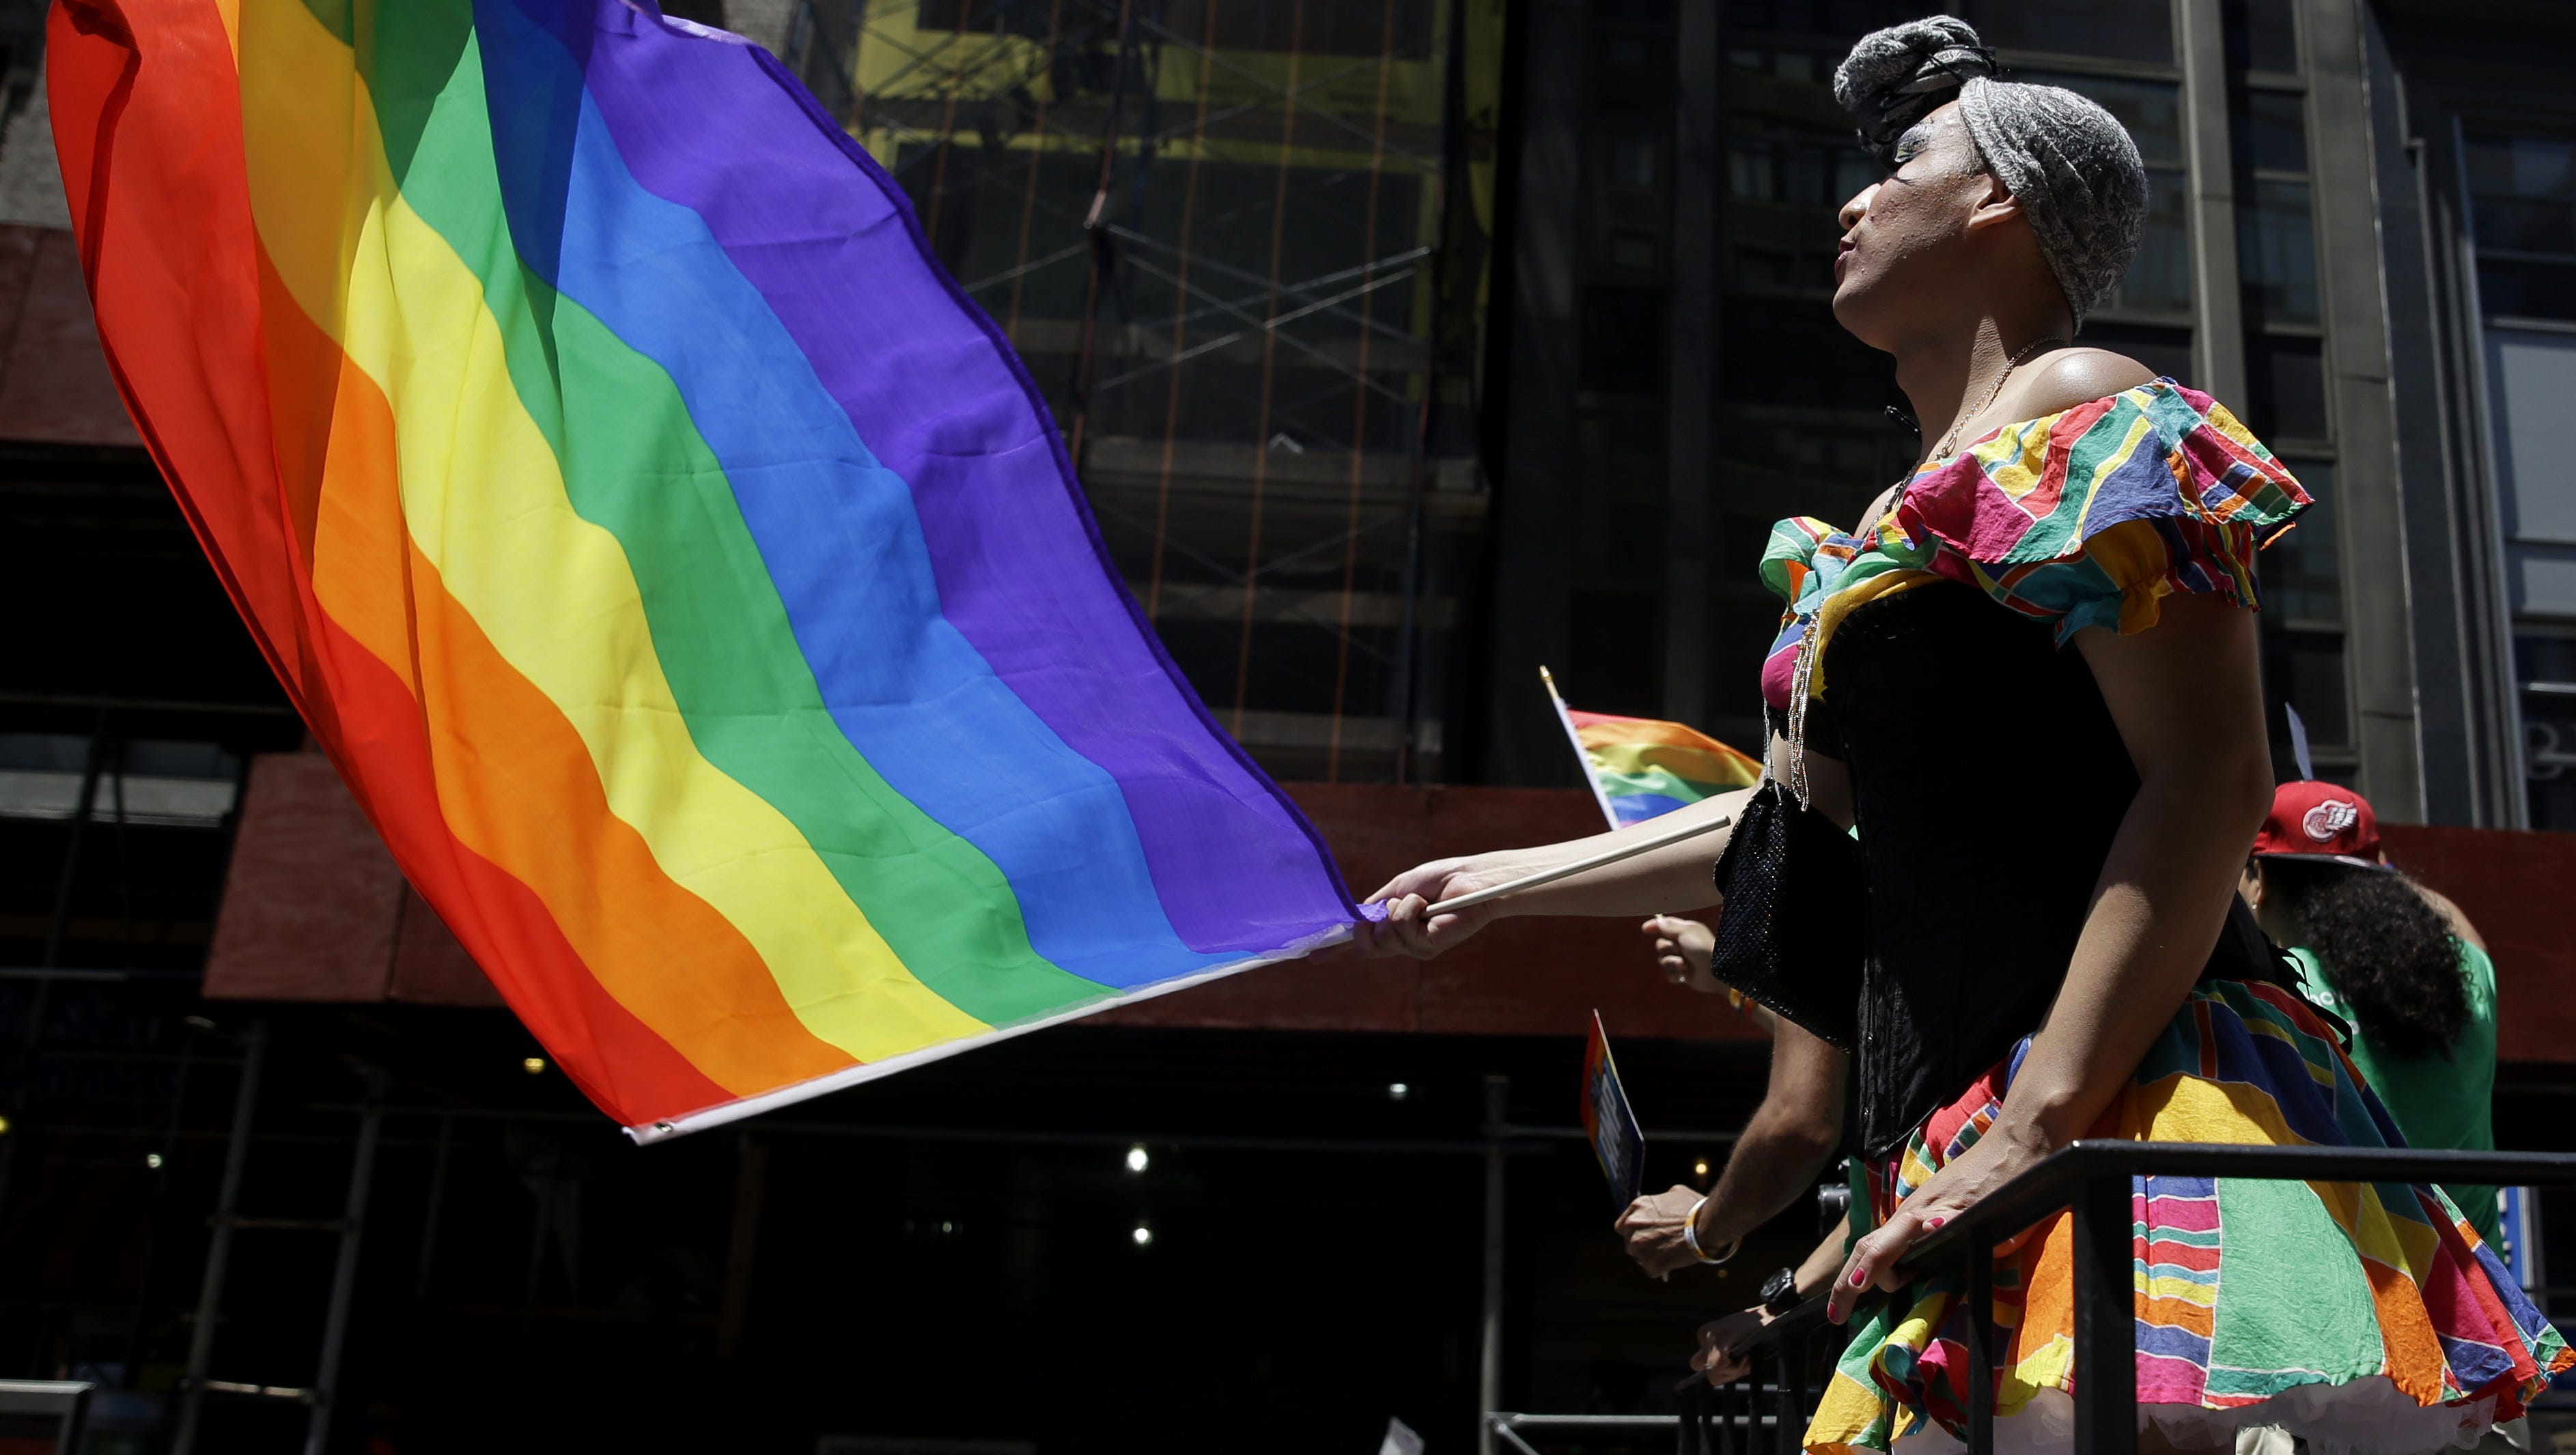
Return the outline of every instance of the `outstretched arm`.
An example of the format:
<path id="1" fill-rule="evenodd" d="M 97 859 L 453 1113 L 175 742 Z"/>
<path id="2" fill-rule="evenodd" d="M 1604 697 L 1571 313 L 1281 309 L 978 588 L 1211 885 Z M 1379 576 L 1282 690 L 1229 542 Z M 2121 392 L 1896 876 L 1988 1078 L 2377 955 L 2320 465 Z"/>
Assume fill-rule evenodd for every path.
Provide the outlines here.
<path id="1" fill-rule="evenodd" d="M 2270 801 L 2272 785 L 2260 698 L 2255 615 L 2214 596 L 2168 596 L 2159 625 L 2128 637 L 2090 627 L 2076 637 L 2142 781 L 2103 866 L 2065 981 L 2011 1084 L 1994 1129 L 1917 1190 L 1883 1227 L 1859 1241 L 1834 1291 L 1832 1315 L 1839 1322 L 1868 1283 L 1894 1288 L 1905 1252 L 1918 1233 L 1941 1223 L 2086 1131 L 2106 1109 L 2179 1008 L 2217 942 L 2237 876 Z"/>
<path id="2" fill-rule="evenodd" d="M 1703 910 L 1719 902 L 1711 872 L 1732 831 L 1724 828 L 1456 913 L 1428 916 L 1430 905 L 1579 859 L 1620 843 L 1622 830 L 1544 846 L 1435 861 L 1401 873 L 1368 898 L 1390 906 L 1385 923 L 1359 925 L 1355 942 L 1365 954 L 1428 957 L 1444 951 L 1499 918 L 1530 915 L 1635 916 Z M 1848 776 L 1841 762 L 1809 753 L 1807 763 L 1815 808 L 1846 828 L 1852 822 Z M 1739 814 L 1755 790 L 1742 789 L 1705 800 L 1654 819 L 1658 827 Z M 1786 778 L 1789 750 L 1785 738 L 1773 739 L 1774 776 Z"/>

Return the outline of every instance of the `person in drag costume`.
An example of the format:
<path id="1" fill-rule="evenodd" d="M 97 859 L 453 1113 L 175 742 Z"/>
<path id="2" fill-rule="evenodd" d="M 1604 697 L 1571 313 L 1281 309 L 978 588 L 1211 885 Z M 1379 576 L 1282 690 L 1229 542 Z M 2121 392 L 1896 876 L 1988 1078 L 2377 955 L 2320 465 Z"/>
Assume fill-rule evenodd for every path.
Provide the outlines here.
<path id="1" fill-rule="evenodd" d="M 1717 903 L 1710 863 L 1768 813 L 1820 817 L 1833 832 L 1788 835 L 1799 894 L 1748 894 L 1733 876 L 1718 921 L 1720 974 L 1732 934 L 1759 928 L 1803 964 L 1851 964 L 1848 995 L 1820 1003 L 1830 970 L 1744 989 L 1854 1054 L 1858 1130 L 1875 1225 L 1831 1276 L 1831 1313 L 1853 1336 L 1804 1438 L 1811 1452 L 1955 1447 L 1966 1427 L 1966 1315 L 1951 1279 L 1906 1268 L 1912 1242 L 2078 1137 L 2365 1146 L 2401 1144 L 2396 1126 L 2234 891 L 2273 794 L 2257 662 L 2257 550 L 2310 501 L 2292 474 L 2220 403 L 2115 353 L 2073 345 L 2084 316 L 2112 293 L 2138 246 L 2148 186 L 2133 140 L 2103 108 L 2066 90 L 1997 80 L 1994 58 L 1964 22 L 1936 16 L 1867 36 L 1838 70 L 1836 91 L 1887 174 L 1844 204 L 1833 308 L 1841 326 L 1890 355 L 1928 443 L 1920 464 L 1848 531 L 1803 517 L 1778 524 L 1759 570 L 1787 605 L 1761 684 L 1773 726 L 1767 782 L 1666 816 L 1729 817 L 1732 827 L 1451 914 L 1430 906 L 1604 849 L 1610 837 L 1425 863 L 1378 890 L 1386 918 L 1361 932 L 1371 952 L 1436 955 L 1505 914 L 1637 915 Z M 2279 1426 L 2322 1450 L 2435 1450 L 2514 1417 L 2574 1355 L 2439 1189 L 2159 1177 L 2137 1182 L 2137 1384 L 2145 1448 L 2223 1448 L 2241 1427 Z M 2071 1231 L 2063 1214 L 2014 1239 L 1998 1262 L 1998 1447 L 2064 1448 L 2073 1426 Z M 1732 1374 L 1722 1335 L 1705 1332 L 1695 1366 Z"/>

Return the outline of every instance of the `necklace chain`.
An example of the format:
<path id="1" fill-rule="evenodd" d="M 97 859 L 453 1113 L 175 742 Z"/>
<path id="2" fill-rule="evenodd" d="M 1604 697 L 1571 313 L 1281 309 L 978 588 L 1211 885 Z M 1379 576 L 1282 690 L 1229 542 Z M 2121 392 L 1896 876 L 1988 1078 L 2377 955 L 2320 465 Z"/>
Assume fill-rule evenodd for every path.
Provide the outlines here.
<path id="1" fill-rule="evenodd" d="M 2067 344 L 2069 340 L 2059 337 L 2051 336 L 2033 341 L 2011 356 L 1986 395 L 1975 408 L 1962 414 L 1930 457 L 1935 460 L 1947 457 L 1965 424 L 1992 406 L 2014 371 L 2023 364 L 2047 349 Z"/>
<path id="2" fill-rule="evenodd" d="M 1805 720 L 1816 662 L 1821 606 L 1806 618 L 1793 665 L 1787 728 L 1790 750 L 1789 792 L 1803 809 L 1810 803 L 1811 791 L 1804 755 Z M 1931 458 L 1938 459 L 1947 455 L 1965 423 L 1991 407 L 2014 371 L 2044 350 L 2071 342 L 2063 337 L 2051 336 L 2034 341 L 2011 356 L 1982 401 L 1973 409 L 1960 416 Z M 1770 772 L 1767 754 L 1763 774 L 1767 781 Z M 1899 496 L 1901 501 L 1904 486 L 1911 481 L 1900 482 Z"/>

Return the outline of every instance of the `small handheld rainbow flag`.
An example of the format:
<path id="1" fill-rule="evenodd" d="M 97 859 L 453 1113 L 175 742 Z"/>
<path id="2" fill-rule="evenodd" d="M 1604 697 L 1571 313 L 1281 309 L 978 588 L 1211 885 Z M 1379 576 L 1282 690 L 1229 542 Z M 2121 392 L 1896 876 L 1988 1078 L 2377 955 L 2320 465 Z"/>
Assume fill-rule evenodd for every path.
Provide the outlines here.
<path id="1" fill-rule="evenodd" d="M 1643 1135 L 1618 1076 L 1606 1039 L 1606 1031 L 1596 1009 L 1586 1047 L 1583 1097 L 1580 1111 L 1582 1126 L 1611 1189 L 1615 1209 L 1626 1209 L 1642 1192 Z"/>
<path id="2" fill-rule="evenodd" d="M 1680 723 L 1572 711 L 1565 703 L 1545 667 L 1540 672 L 1605 815 L 1613 827 L 1625 828 L 1731 789 L 1754 786 L 1762 776 L 1759 760 Z"/>

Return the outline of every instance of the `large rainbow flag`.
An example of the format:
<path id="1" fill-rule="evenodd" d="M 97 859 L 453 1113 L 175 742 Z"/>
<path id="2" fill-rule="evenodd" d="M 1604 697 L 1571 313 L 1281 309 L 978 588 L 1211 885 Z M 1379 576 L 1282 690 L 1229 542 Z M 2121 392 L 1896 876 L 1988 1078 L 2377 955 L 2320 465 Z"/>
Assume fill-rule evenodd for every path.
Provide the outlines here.
<path id="1" fill-rule="evenodd" d="M 1566 712 L 1597 794 L 1618 827 L 1627 827 L 1731 789 L 1753 786 L 1760 781 L 1761 765 L 1757 759 L 1680 723 L 1570 711 Z"/>
<path id="2" fill-rule="evenodd" d="M 102 339 L 135 421 L 274 669 L 406 871 L 569 1075 L 642 1140 L 717 1123 L 1097 1007 L 1293 954 L 1345 933 L 1355 910 L 1312 828 L 1204 714 L 1108 565 L 1046 410 L 1001 336 L 937 268 L 899 191 L 763 50 L 620 0 L 58 0 L 48 34 L 51 116 Z"/>

